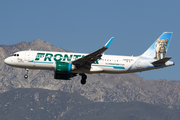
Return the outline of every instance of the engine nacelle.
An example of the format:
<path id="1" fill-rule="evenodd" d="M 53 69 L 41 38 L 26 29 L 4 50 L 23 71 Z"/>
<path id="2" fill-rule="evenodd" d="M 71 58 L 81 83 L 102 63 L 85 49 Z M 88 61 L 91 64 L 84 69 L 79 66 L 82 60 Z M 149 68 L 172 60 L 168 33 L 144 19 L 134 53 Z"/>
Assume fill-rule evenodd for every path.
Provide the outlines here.
<path id="1" fill-rule="evenodd" d="M 54 79 L 57 79 L 70 80 L 70 78 L 76 76 L 76 74 L 69 72 L 75 69 L 76 68 L 72 63 L 60 62 L 56 62 L 55 66 L 53 67 L 55 68 Z"/>
<path id="2" fill-rule="evenodd" d="M 54 75 L 54 79 L 68 80 L 70 80 L 70 78 L 76 76 L 76 74 L 74 73 L 67 73 L 55 72 Z"/>
<path id="3" fill-rule="evenodd" d="M 56 72 L 62 72 L 67 73 L 75 69 L 75 67 L 72 63 L 60 62 L 56 62 L 55 69 Z"/>

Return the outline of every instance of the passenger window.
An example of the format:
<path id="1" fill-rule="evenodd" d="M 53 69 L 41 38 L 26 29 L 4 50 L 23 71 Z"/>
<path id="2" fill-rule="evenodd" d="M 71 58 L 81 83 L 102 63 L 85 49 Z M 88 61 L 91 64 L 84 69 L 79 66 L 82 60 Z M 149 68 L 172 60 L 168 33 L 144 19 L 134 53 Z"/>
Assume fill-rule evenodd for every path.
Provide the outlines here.
<path id="1" fill-rule="evenodd" d="M 19 56 L 19 54 L 16 55 Z"/>
<path id="2" fill-rule="evenodd" d="M 16 54 L 13 55 L 16 56 Z"/>

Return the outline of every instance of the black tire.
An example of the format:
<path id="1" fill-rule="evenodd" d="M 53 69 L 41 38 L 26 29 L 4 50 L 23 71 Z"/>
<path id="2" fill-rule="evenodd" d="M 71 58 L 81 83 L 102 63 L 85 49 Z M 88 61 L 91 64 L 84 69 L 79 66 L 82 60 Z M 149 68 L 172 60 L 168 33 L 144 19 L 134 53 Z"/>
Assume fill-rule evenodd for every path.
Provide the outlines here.
<path id="1" fill-rule="evenodd" d="M 87 76 L 85 74 L 81 74 L 82 77 L 81 82 L 82 85 L 86 84 L 86 82 Z"/>
<path id="2" fill-rule="evenodd" d="M 25 76 L 24 74 L 24 78 L 27 79 L 28 77 L 27 73 Z"/>
<path id="3" fill-rule="evenodd" d="M 82 85 L 86 84 L 86 79 L 82 79 L 81 82 Z"/>
<path id="4" fill-rule="evenodd" d="M 81 78 L 86 80 L 87 78 L 88 77 L 84 74 L 81 76 L 83 77 Z"/>

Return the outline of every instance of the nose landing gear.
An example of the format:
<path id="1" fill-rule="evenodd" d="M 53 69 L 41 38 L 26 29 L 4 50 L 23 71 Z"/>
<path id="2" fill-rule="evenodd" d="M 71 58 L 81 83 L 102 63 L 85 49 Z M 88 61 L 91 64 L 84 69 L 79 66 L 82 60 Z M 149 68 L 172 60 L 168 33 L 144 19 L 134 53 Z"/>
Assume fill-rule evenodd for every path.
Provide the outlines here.
<path id="1" fill-rule="evenodd" d="M 84 74 L 79 74 L 82 76 L 81 83 L 82 85 L 86 84 L 86 82 L 87 76 Z"/>
<path id="2" fill-rule="evenodd" d="M 28 76 L 29 69 L 26 69 L 26 74 L 24 76 L 25 80 L 26 78 L 27 80 Z"/>

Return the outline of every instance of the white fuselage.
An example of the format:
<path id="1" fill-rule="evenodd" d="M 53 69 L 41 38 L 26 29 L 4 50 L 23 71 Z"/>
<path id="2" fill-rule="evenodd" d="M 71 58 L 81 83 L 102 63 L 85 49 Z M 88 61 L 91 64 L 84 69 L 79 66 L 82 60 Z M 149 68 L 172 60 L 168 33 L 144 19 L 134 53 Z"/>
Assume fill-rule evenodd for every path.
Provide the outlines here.
<path id="1" fill-rule="evenodd" d="M 15 67 L 24 68 L 26 69 L 26 73 L 23 78 L 28 78 L 28 73 L 29 69 L 55 70 L 54 71 L 54 79 L 70 80 L 70 79 L 78 74 L 82 77 L 81 82 L 81 84 L 85 84 L 86 82 L 87 77 L 85 73 L 115 73 L 113 74 L 128 73 L 139 72 L 149 70 L 161 68 L 170 66 L 174 65 L 174 62 L 170 61 L 171 57 L 166 57 L 166 54 L 172 34 L 171 32 L 165 32 L 141 55 L 136 57 L 130 56 L 105 55 L 101 53 L 107 50 L 111 43 L 113 39 L 113 37 L 109 39 L 109 41 L 101 48 L 89 54 L 79 53 L 62 52 L 40 51 L 22 51 L 14 53 L 14 55 L 5 59 L 4 62 L 8 65 Z M 163 52 L 163 56 L 161 57 L 162 54 L 158 54 L 158 58 L 156 53 L 160 53 L 163 51 L 156 51 L 156 44 L 160 41 L 165 41 L 163 40 L 167 40 L 166 45 L 165 43 L 164 48 L 165 52 Z"/>
<path id="2" fill-rule="evenodd" d="M 55 70 L 57 60 L 59 62 L 69 62 L 69 63 L 82 57 L 87 55 L 88 54 L 79 53 L 61 52 L 41 51 L 21 51 L 15 53 L 14 56 L 11 56 L 5 59 L 5 63 L 11 66 L 21 68 L 37 69 L 48 70 Z M 148 59 L 139 57 L 141 56 L 136 57 L 130 56 L 126 56 L 106 55 L 102 55 L 101 59 L 96 61 L 94 62 L 96 63 L 91 64 L 91 68 L 89 71 L 85 71 L 85 73 L 128 73 L 142 71 L 159 68 L 164 67 L 166 67 L 174 64 L 174 63 L 169 61 L 165 64 L 163 65 L 155 66 L 150 63 L 156 60 L 152 59 Z M 71 71 L 71 73 L 82 73 L 82 71 L 76 69 Z"/>

